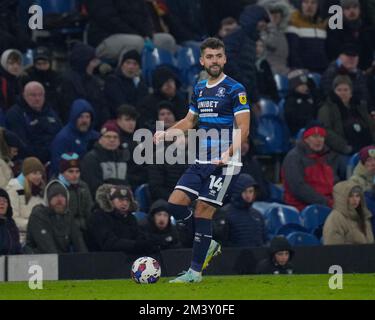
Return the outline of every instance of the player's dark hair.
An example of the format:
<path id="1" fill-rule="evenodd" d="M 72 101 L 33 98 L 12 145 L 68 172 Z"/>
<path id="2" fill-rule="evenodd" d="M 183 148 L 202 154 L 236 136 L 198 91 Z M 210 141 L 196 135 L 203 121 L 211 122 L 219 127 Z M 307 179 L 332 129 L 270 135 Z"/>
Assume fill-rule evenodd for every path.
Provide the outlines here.
<path id="1" fill-rule="evenodd" d="M 137 119 L 139 115 L 134 106 L 126 104 L 123 104 L 117 109 L 116 114 L 117 119 L 122 118 L 120 117 L 125 116 L 135 120 Z"/>
<path id="2" fill-rule="evenodd" d="M 225 51 L 225 46 L 222 40 L 221 40 L 217 38 L 212 37 L 205 39 L 202 43 L 200 47 L 201 55 L 203 54 L 204 50 L 208 48 L 213 49 L 218 49 L 223 48 Z"/>

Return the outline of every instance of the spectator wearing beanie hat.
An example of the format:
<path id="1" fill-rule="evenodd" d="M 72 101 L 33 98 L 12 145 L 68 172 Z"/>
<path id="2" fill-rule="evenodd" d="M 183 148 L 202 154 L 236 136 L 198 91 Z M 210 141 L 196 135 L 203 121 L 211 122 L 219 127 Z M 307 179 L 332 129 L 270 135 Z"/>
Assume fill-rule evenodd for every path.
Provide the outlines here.
<path id="1" fill-rule="evenodd" d="M 21 246 L 19 240 L 19 231 L 12 217 L 13 213 L 11 202 L 8 193 L 4 189 L 0 188 L 0 239 L 3 239 L 0 242 L 0 255 L 8 255 L 17 254 L 21 253 Z"/>
<path id="2" fill-rule="evenodd" d="M 137 106 L 141 100 L 148 94 L 148 88 L 143 79 L 141 73 L 141 55 L 135 50 L 131 50 L 120 56 L 118 66 L 113 75 L 108 76 L 105 83 L 104 92 L 108 103 L 112 118 L 116 117 L 116 112 L 119 107 L 124 104 L 129 104 L 135 106 Z"/>
<path id="3" fill-rule="evenodd" d="M 87 220 L 91 212 L 93 204 L 89 188 L 87 184 L 80 179 L 80 171 L 79 156 L 74 153 L 65 153 L 61 155 L 59 166 L 59 172 L 58 180 L 67 188 L 69 195 L 69 201 L 68 206 L 70 214 L 74 217 L 74 220 L 85 238 L 87 229 Z"/>
<path id="4" fill-rule="evenodd" d="M 285 106 L 285 118 L 288 126 L 293 136 L 297 135 L 300 129 L 305 127 L 310 122 L 317 117 L 318 109 L 317 100 L 310 87 L 306 70 L 294 70 L 288 74 L 290 90 L 286 99 Z"/>
<path id="5" fill-rule="evenodd" d="M 100 132 L 101 136 L 91 151 L 86 154 L 82 160 L 81 166 L 82 179 L 88 184 L 93 199 L 99 186 L 105 183 L 126 185 L 128 181 L 127 178 L 128 162 L 131 156 L 128 151 L 121 148 L 120 145 L 120 132 L 118 127 L 114 121 L 107 121 L 102 127 Z"/>
<path id="6" fill-rule="evenodd" d="M 318 116 L 319 120 L 324 124 L 327 129 L 327 145 L 335 151 L 343 155 L 351 155 L 357 152 L 364 147 L 375 143 L 375 124 L 368 112 L 366 103 L 356 101 L 353 97 L 353 85 L 350 77 L 339 75 L 334 79 L 331 93 L 319 111 Z"/>
<path id="7" fill-rule="evenodd" d="M 97 121 L 95 124 L 95 128 L 99 128 L 107 120 L 111 118 L 108 109 L 107 102 L 102 89 L 102 86 L 98 78 L 94 75 L 94 71 L 100 63 L 100 61 L 97 57 L 94 48 L 78 42 L 73 48 L 70 57 L 70 63 L 71 69 L 66 72 L 63 76 L 61 87 L 61 94 L 63 99 L 62 104 L 66 108 L 61 110 L 61 117 L 66 124 L 69 116 L 70 110 L 69 110 L 75 100 L 80 99 L 85 99 L 92 105 Z"/>
<path id="8" fill-rule="evenodd" d="M 140 122 L 140 126 L 151 129 L 155 126 L 155 122 L 157 118 L 157 106 L 162 101 L 169 101 L 172 105 L 176 120 L 180 120 L 185 117 L 188 111 L 187 106 L 187 101 L 179 90 L 181 84 L 177 75 L 171 67 L 165 66 L 159 66 L 154 70 L 152 78 L 153 86 L 153 93 L 145 97 L 139 104 Z"/>
<path id="9" fill-rule="evenodd" d="M 320 122 L 314 121 L 307 126 L 302 138 L 290 152 L 286 156 L 283 162 L 282 169 L 282 181 L 285 189 L 284 200 L 286 204 L 296 207 L 299 211 L 303 210 L 306 206 L 313 204 L 319 204 L 332 207 L 333 201 L 333 187 L 337 179 L 336 175 L 337 167 L 337 155 L 328 148 L 325 144 L 327 132 Z"/>
<path id="10" fill-rule="evenodd" d="M 26 230 L 28 222 L 32 209 L 37 205 L 44 203 L 43 194 L 44 187 L 45 169 L 42 163 L 36 157 L 30 157 L 23 160 L 22 173 L 16 178 L 11 179 L 7 185 L 6 189 L 10 197 L 13 209 L 14 219 L 20 232 L 20 237 L 21 243 L 24 243 L 26 234 Z"/>
<path id="11" fill-rule="evenodd" d="M 354 181 L 361 187 L 364 192 L 368 192 L 372 191 L 375 185 L 375 146 L 367 146 L 362 149 L 359 153 L 360 160 L 353 172 L 353 174 L 350 180 Z"/>
<path id="12" fill-rule="evenodd" d="M 45 187 L 45 205 L 39 205 L 34 207 L 30 216 L 27 228 L 27 235 L 25 251 L 28 253 L 36 253 L 40 254 L 55 253 L 84 252 L 88 251 L 81 232 L 75 222 L 74 217 L 70 214 L 68 205 L 69 199 L 69 194 L 67 188 L 59 180 L 53 180 Z"/>
<path id="13" fill-rule="evenodd" d="M 17 136 L 12 132 L 2 128 L 0 128 L 0 188 L 5 188 L 14 175 L 13 169 L 15 166 L 13 160 L 23 148 L 23 144 Z"/>

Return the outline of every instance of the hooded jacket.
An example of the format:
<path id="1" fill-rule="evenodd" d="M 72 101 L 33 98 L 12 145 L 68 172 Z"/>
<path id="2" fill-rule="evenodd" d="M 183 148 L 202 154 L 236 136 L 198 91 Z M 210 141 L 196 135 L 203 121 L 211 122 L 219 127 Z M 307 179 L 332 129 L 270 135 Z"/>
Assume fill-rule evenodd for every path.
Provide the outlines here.
<path id="1" fill-rule="evenodd" d="M 30 216 L 27 229 L 26 248 L 27 252 L 43 254 L 50 253 L 88 252 L 81 232 L 76 224 L 75 225 L 74 217 L 70 214 L 68 205 L 69 199 L 69 194 L 65 186 L 59 180 L 53 180 L 45 187 L 45 202 L 48 205 L 39 205 L 34 207 Z M 63 214 L 55 212 L 48 204 L 47 196 L 50 188 L 55 184 L 60 184 L 65 191 L 65 196 L 67 200 L 67 208 Z"/>
<path id="2" fill-rule="evenodd" d="M 128 170 L 127 162 L 130 156 L 127 150 L 119 149 L 113 151 L 104 149 L 99 143 L 96 143 L 93 149 L 85 155 L 81 162 L 81 177 L 88 185 L 93 198 L 97 190 L 102 184 L 107 183 L 121 185 L 127 185 L 127 168 Z"/>
<path id="3" fill-rule="evenodd" d="M 13 213 L 10 199 L 8 193 L 4 189 L 0 189 L 0 197 L 5 197 L 8 201 L 8 208 L 6 213 L 4 217 L 0 216 L 0 255 L 8 255 L 17 254 L 21 253 L 21 247 L 19 237 L 19 231 L 12 217 Z"/>
<path id="4" fill-rule="evenodd" d="M 332 206 L 332 196 L 334 184 L 337 178 L 335 174 L 337 165 L 337 155 L 332 152 L 326 147 L 319 153 L 313 152 L 303 140 L 297 142 L 297 146 L 288 153 L 284 160 L 281 173 L 282 177 L 283 185 L 285 189 L 284 200 L 286 204 L 296 207 L 300 211 L 307 206 L 311 204 L 319 204 L 327 206 Z"/>
<path id="5" fill-rule="evenodd" d="M 293 259 L 294 253 L 291 246 L 287 240 L 284 236 L 277 236 L 271 240 L 270 246 L 268 251 L 269 257 L 259 262 L 256 269 L 256 274 L 276 274 L 274 275 L 283 274 L 293 274 L 293 266 L 290 261 Z M 288 251 L 290 255 L 288 263 L 286 265 L 282 266 L 277 263 L 274 257 L 276 253 L 282 251 Z"/>
<path id="6" fill-rule="evenodd" d="M 159 66 L 153 73 L 153 85 L 154 93 L 150 94 L 140 101 L 138 109 L 140 115 L 139 124 L 140 122 L 140 127 L 144 128 L 144 127 L 152 129 L 155 127 L 155 122 L 158 117 L 158 112 L 157 107 L 160 102 L 165 101 L 169 101 L 172 106 L 172 110 L 176 118 L 176 121 L 180 120 L 185 117 L 188 111 L 187 106 L 187 101 L 181 97 L 179 90 L 181 83 L 176 74 L 170 67 L 166 66 Z M 162 86 L 170 79 L 175 80 L 176 86 L 176 94 L 173 98 L 169 98 L 164 95 L 161 91 Z"/>
<path id="7" fill-rule="evenodd" d="M 162 199 L 156 201 L 151 205 L 150 210 L 148 217 L 148 222 L 144 228 L 146 235 L 147 239 L 159 245 L 162 250 L 168 249 L 172 249 L 180 247 L 179 235 L 176 228 L 172 225 L 171 220 L 171 216 L 168 209 L 168 202 Z M 168 223 L 165 229 L 161 230 L 156 227 L 155 220 L 154 218 L 156 213 L 162 211 L 166 211 L 169 215 L 168 219 Z"/>
<path id="8" fill-rule="evenodd" d="M 36 156 L 43 164 L 49 161 L 51 156 L 50 151 L 50 146 L 57 133 L 61 130 L 62 124 L 57 114 L 49 105 L 45 104 L 40 112 L 38 112 L 32 109 L 22 97 L 18 103 L 11 108 L 8 112 L 5 119 L 7 128 L 15 133 L 22 140 L 25 145 L 26 156 Z"/>
<path id="9" fill-rule="evenodd" d="M 103 91 L 103 89 L 98 79 L 93 75 L 89 75 L 86 71 L 88 65 L 96 56 L 94 48 L 78 42 L 73 48 L 70 57 L 70 63 L 71 69 L 64 74 L 63 77 L 61 87 L 61 92 L 63 99 L 63 104 L 64 108 L 61 112 L 61 116 L 64 122 L 67 122 L 70 111 L 70 108 L 75 100 L 80 99 L 85 99 L 90 103 L 94 110 L 96 122 L 93 127 L 99 128 L 104 122 L 110 118 L 106 100 Z"/>
<path id="10" fill-rule="evenodd" d="M 319 17 L 319 8 L 315 17 L 311 19 L 303 16 L 301 9 L 298 9 L 291 14 L 289 26 L 286 33 L 289 45 L 289 54 L 288 63 L 290 68 L 303 69 L 307 69 L 311 71 L 320 73 L 324 72 L 327 67 L 329 62 L 326 53 L 325 45 L 327 37 L 326 26 L 326 22 Z"/>
<path id="11" fill-rule="evenodd" d="M 224 206 L 220 211 L 220 212 L 215 219 L 216 222 L 222 215 L 225 219 L 226 231 L 225 230 L 227 241 L 227 246 L 242 247 L 259 247 L 264 245 L 267 241 L 267 237 L 264 218 L 258 211 L 252 208 L 252 203 L 245 202 L 242 197 L 242 192 L 248 188 L 253 186 L 257 191 L 258 185 L 254 179 L 249 174 L 241 174 L 238 178 L 233 188 L 230 203 Z"/>
<path id="12" fill-rule="evenodd" d="M 361 187 L 364 192 L 370 192 L 373 190 L 375 183 L 375 174 L 371 174 L 362 163 L 360 160 L 358 164 L 354 169 L 353 174 L 350 180 L 355 182 L 356 183 Z"/>
<path id="13" fill-rule="evenodd" d="M 255 66 L 256 56 L 256 42 L 259 37 L 257 26 L 258 22 L 262 20 L 269 21 L 269 17 L 267 12 L 263 7 L 256 5 L 250 5 L 245 7 L 239 19 L 240 27 L 232 33 L 223 39 L 226 49 L 227 63 L 225 67 L 225 73 L 239 82 L 244 85 L 248 94 L 250 102 L 254 103 L 259 101 L 259 95 L 256 82 L 256 70 Z"/>
<path id="14" fill-rule="evenodd" d="M 2 53 L 1 57 L 0 66 L 0 109 L 2 109 L 4 113 L 11 107 L 16 103 L 16 97 L 20 94 L 21 90 L 21 86 L 18 78 L 7 71 L 7 62 L 10 54 L 15 53 L 19 56 L 22 62 L 22 54 L 20 51 L 13 49 L 8 49 Z"/>
<path id="15" fill-rule="evenodd" d="M 58 168 L 61 155 L 68 152 L 73 152 L 78 154 L 81 160 L 87 151 L 89 147 L 93 145 L 95 141 L 99 138 L 99 133 L 93 129 L 95 117 L 94 111 L 90 103 L 83 99 L 77 99 L 72 103 L 70 114 L 69 121 L 56 136 L 51 145 L 52 154 L 51 165 L 51 171 L 54 175 L 58 172 Z M 78 119 L 82 113 L 89 113 L 91 116 L 91 124 L 89 130 L 86 132 L 82 132 L 78 130 L 76 124 Z"/>
<path id="16" fill-rule="evenodd" d="M 115 73 L 108 76 L 105 82 L 104 93 L 106 97 L 112 118 L 116 118 L 116 111 L 118 107 L 124 104 L 129 104 L 135 106 L 137 106 L 140 102 L 148 93 L 148 88 L 141 75 L 135 78 L 129 78 L 125 76 L 121 70 L 121 65 L 124 53 L 119 57 L 118 66 Z"/>
<path id="17" fill-rule="evenodd" d="M 359 184 L 349 180 L 337 184 L 334 189 L 334 209 L 328 217 L 324 225 L 323 232 L 324 245 L 340 245 L 349 244 L 353 245 L 362 244 L 370 244 L 375 243 L 370 220 L 372 216 L 366 205 L 365 198 L 363 192 L 360 193 L 361 198 L 361 202 L 360 206 L 357 210 L 350 207 L 348 201 L 350 193 L 353 188 Z M 360 227 L 360 211 L 363 216 L 364 222 L 365 234 Z"/>
<path id="18" fill-rule="evenodd" d="M 271 66 L 273 73 L 278 74 L 282 74 L 286 75 L 289 71 L 289 68 L 287 66 L 288 61 L 287 61 L 289 53 L 288 43 L 285 32 L 288 26 L 289 19 L 292 9 L 290 5 L 287 1 L 281 0 L 262 0 L 258 1 L 258 5 L 262 6 L 269 12 L 275 10 L 281 12 L 281 22 L 279 26 L 276 26 L 272 24 L 268 26 L 266 32 L 262 33 L 261 36 L 265 44 L 267 59 Z"/>
<path id="19" fill-rule="evenodd" d="M 132 213 L 137 209 L 132 193 L 130 197 L 130 207 L 126 215 L 119 213 L 113 206 L 109 197 L 111 185 L 105 184 L 98 188 L 96 195 L 97 208 L 93 212 L 88 222 L 88 231 L 90 247 L 91 251 L 123 252 L 127 254 L 142 254 L 149 253 L 155 250 L 154 244 L 147 240 L 140 228 L 135 217 Z"/>
<path id="20" fill-rule="evenodd" d="M 333 150 L 342 154 L 348 154 L 349 141 L 344 127 L 345 115 L 346 114 L 347 119 L 353 122 L 353 130 L 357 133 L 354 145 L 351 145 L 353 153 L 357 152 L 362 148 L 368 145 L 375 143 L 375 124 L 368 113 L 367 105 L 365 101 L 358 103 L 354 98 L 350 103 L 350 108 L 346 108 L 338 96 L 332 92 L 330 96 L 319 110 L 318 115 L 318 119 L 325 125 L 328 134 L 326 140 L 327 145 Z M 361 137 L 357 137 L 359 133 L 355 127 L 359 123 L 362 132 Z"/>

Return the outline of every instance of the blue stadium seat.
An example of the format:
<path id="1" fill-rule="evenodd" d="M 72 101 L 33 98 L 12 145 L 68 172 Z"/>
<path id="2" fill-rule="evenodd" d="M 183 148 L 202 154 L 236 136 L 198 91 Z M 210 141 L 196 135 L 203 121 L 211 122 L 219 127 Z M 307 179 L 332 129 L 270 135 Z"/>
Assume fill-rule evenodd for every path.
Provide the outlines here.
<path id="1" fill-rule="evenodd" d="M 347 164 L 347 179 L 349 179 L 352 175 L 355 168 L 358 164 L 360 159 L 359 157 L 359 153 L 356 153 L 350 158 Z"/>
<path id="2" fill-rule="evenodd" d="M 139 206 L 139 210 L 143 212 L 148 212 L 150 207 L 151 201 L 148 184 L 142 184 L 142 185 L 138 187 L 135 191 L 134 195 L 137 202 Z"/>
<path id="3" fill-rule="evenodd" d="M 260 98 L 260 115 L 263 116 L 269 115 L 272 116 L 278 116 L 280 115 L 280 111 L 279 106 L 269 99 L 262 98 L 261 100 Z"/>
<path id="4" fill-rule="evenodd" d="M 286 99 L 281 99 L 279 102 L 278 107 L 279 105 L 280 114 L 284 116 L 285 111 L 285 107 Z"/>
<path id="5" fill-rule="evenodd" d="M 255 137 L 256 153 L 264 155 L 283 154 L 290 150 L 291 145 L 289 133 L 285 124 L 280 117 L 271 115 L 265 115 L 259 117 L 256 129 Z"/>
<path id="6" fill-rule="evenodd" d="M 134 215 L 137 220 L 138 224 L 142 225 L 146 223 L 148 219 L 148 217 L 147 213 L 140 211 L 135 212 L 131 213 Z"/>
<path id="7" fill-rule="evenodd" d="M 287 77 L 283 75 L 277 74 L 275 74 L 274 77 L 279 95 L 281 99 L 283 99 L 287 96 L 289 89 L 289 81 Z"/>
<path id="8" fill-rule="evenodd" d="M 313 235 L 303 232 L 296 232 L 289 234 L 287 237 L 287 239 L 291 245 L 292 246 L 317 246 L 321 245 L 320 241 Z"/>
<path id="9" fill-rule="evenodd" d="M 177 67 L 179 70 L 180 77 L 182 81 L 185 86 L 194 86 L 198 79 L 199 73 L 201 71 L 200 58 L 200 52 L 198 47 L 181 47 L 177 53 Z"/>
<path id="10" fill-rule="evenodd" d="M 301 217 L 303 226 L 312 234 L 314 234 L 319 240 L 322 235 L 322 230 L 325 222 L 332 209 L 328 207 L 321 205 L 311 205 L 304 208 L 301 212 Z"/>
<path id="11" fill-rule="evenodd" d="M 166 65 L 174 67 L 174 63 L 172 54 L 168 51 L 164 49 L 160 48 L 154 48 L 153 50 L 149 50 L 145 48 L 142 53 L 142 69 L 144 78 L 149 86 L 153 85 L 152 84 L 152 74 L 156 67 L 162 65 Z"/>
<path id="12" fill-rule="evenodd" d="M 266 224 L 269 234 L 277 234 L 280 228 L 286 225 L 291 224 L 297 224 L 301 225 L 298 210 L 281 206 L 277 206 L 279 207 L 274 207 L 267 210 L 265 214 Z"/>
<path id="13" fill-rule="evenodd" d="M 309 73 L 308 76 L 308 78 L 312 79 L 314 82 L 317 88 L 320 88 L 321 82 L 321 75 L 317 73 Z"/>
<path id="14" fill-rule="evenodd" d="M 43 10 L 43 14 L 62 14 L 76 11 L 79 9 L 80 1 L 74 0 L 63 0 L 65 1 L 57 0 L 34 0 L 34 3 L 42 7 Z"/>
<path id="15" fill-rule="evenodd" d="M 304 227 L 299 224 L 291 223 L 278 228 L 280 229 L 277 231 L 277 235 L 283 235 L 286 237 L 290 234 L 296 232 L 301 232 L 308 233 L 308 230 Z"/>
<path id="16" fill-rule="evenodd" d="M 283 187 L 270 183 L 269 182 L 270 200 L 270 201 L 275 202 L 283 203 L 284 191 L 285 191 Z"/>
<path id="17" fill-rule="evenodd" d="M 296 136 L 296 140 L 298 140 L 302 139 L 303 135 L 305 131 L 305 128 L 301 128 L 298 132 Z"/>

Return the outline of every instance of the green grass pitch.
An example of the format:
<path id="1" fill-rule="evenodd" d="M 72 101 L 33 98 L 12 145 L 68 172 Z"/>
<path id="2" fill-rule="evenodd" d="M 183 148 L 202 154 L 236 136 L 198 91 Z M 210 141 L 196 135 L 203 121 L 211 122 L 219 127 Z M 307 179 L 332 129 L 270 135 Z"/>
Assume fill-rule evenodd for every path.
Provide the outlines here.
<path id="1" fill-rule="evenodd" d="M 237 299 L 241 300 L 284 299 L 324 299 L 333 300 L 360 299 L 371 300 L 375 299 L 375 274 L 343 274 L 343 290 L 329 290 L 328 282 L 330 275 L 303 275 L 281 276 L 204 276 L 204 281 L 198 284 L 168 284 L 168 278 L 161 278 L 157 284 L 139 285 L 130 280 L 55 281 L 44 281 L 42 290 L 30 290 L 26 282 L 0 283 L 0 300 L 22 299 L 45 300 L 67 299 L 71 300 L 80 299 L 111 299 L 142 300 L 212 300 L 226 300 Z"/>

